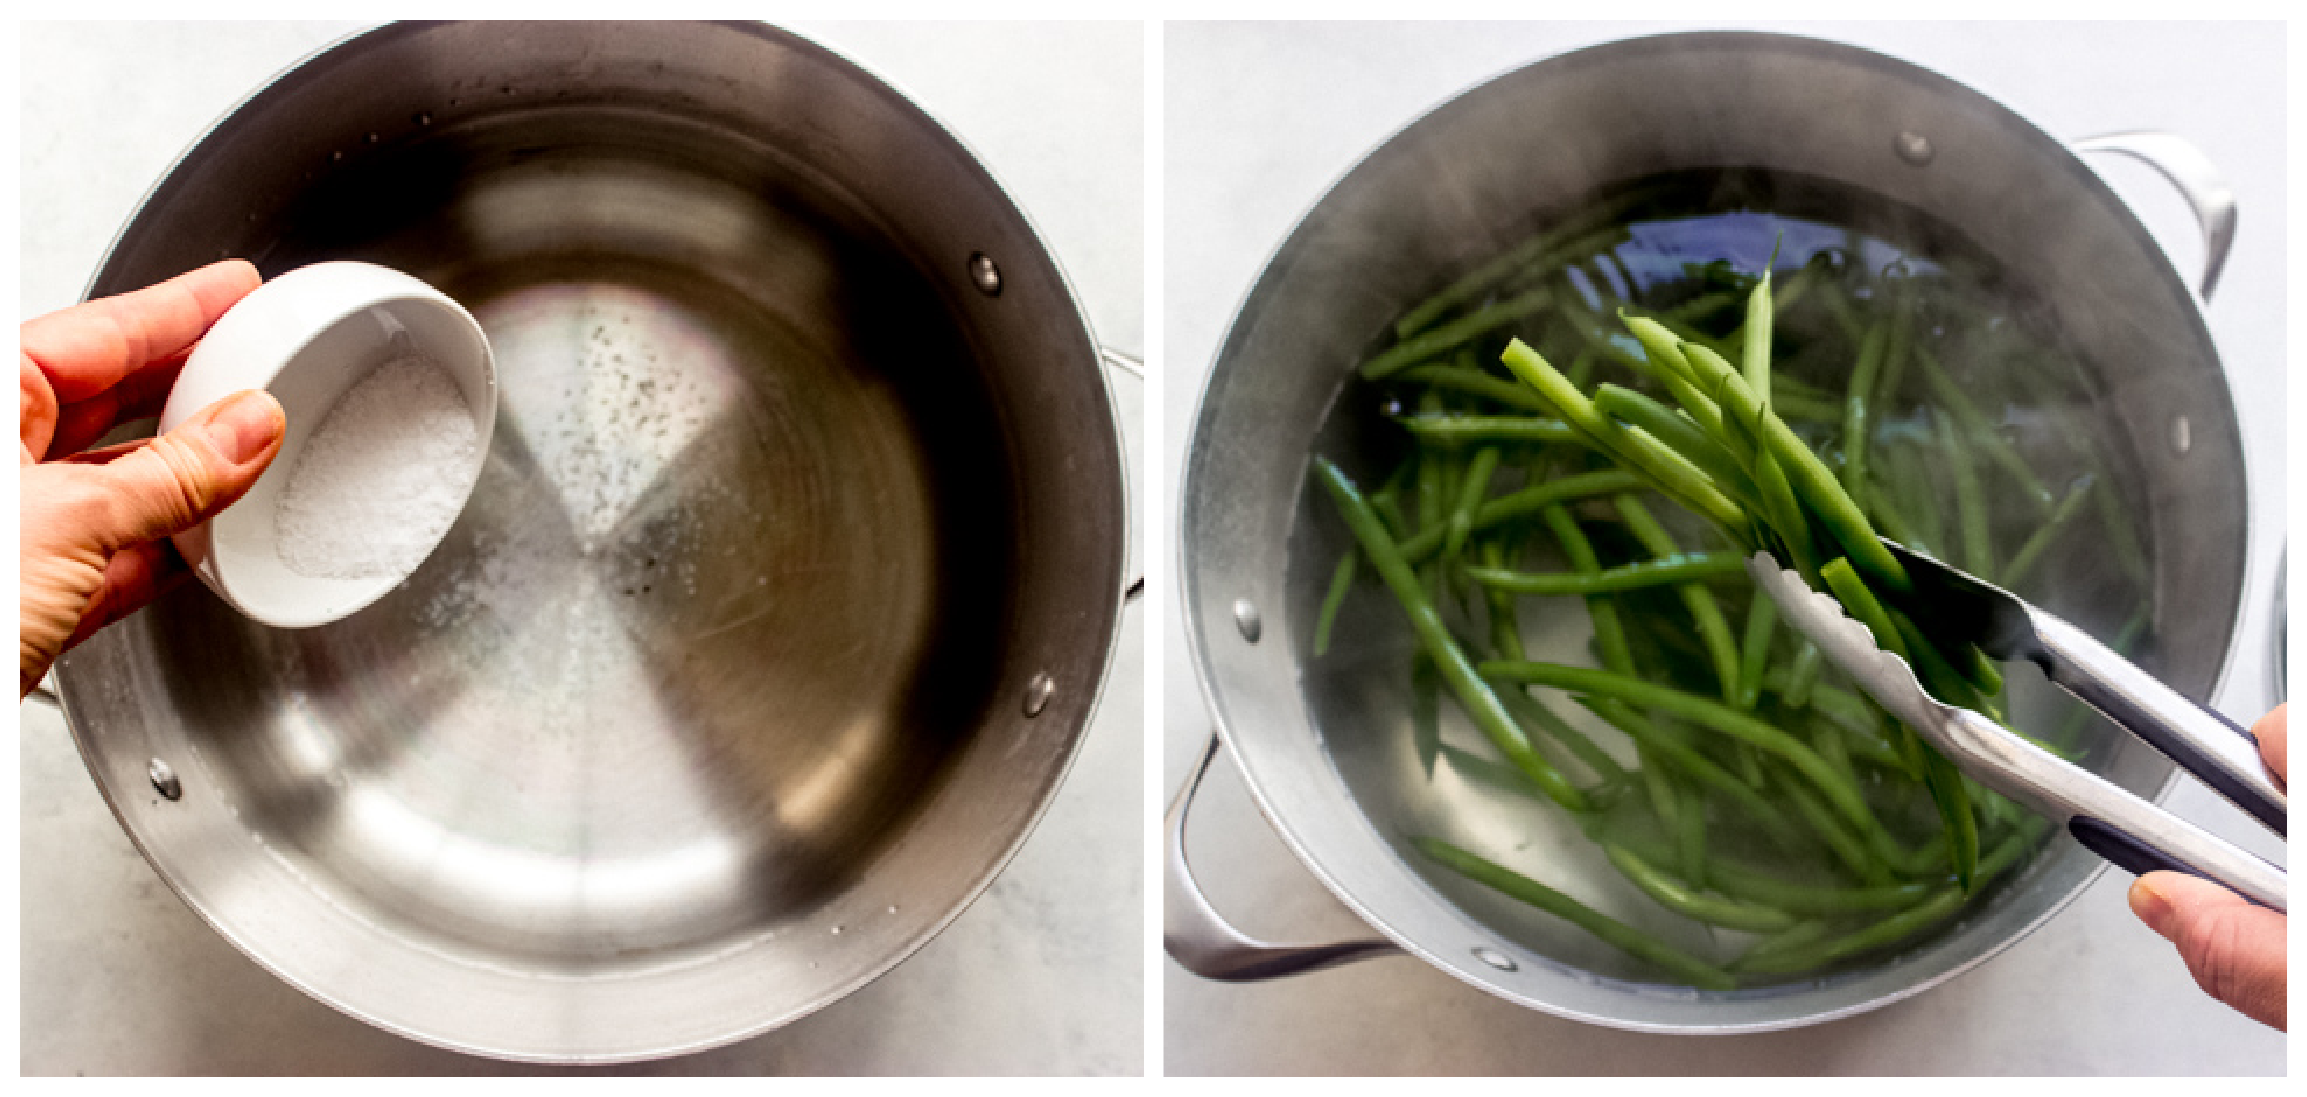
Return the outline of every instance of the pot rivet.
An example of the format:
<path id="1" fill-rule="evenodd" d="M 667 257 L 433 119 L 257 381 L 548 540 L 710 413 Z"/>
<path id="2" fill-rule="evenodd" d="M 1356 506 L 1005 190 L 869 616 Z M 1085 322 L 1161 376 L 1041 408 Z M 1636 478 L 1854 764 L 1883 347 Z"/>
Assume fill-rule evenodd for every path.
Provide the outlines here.
<path id="1" fill-rule="evenodd" d="M 340 149 L 331 152 L 331 158 L 332 162 L 339 162 L 343 160 L 343 153 Z"/>
<path id="2" fill-rule="evenodd" d="M 432 121 L 432 115 L 428 112 L 418 112 L 413 118 L 414 122 L 420 126 L 429 126 Z"/>
<path id="3" fill-rule="evenodd" d="M 1913 165 L 1920 166 L 1928 164 L 1934 158 L 1935 150 L 1930 141 L 1922 135 L 1911 131 L 1901 131 L 1895 141 L 1895 149 L 1900 158 Z"/>
<path id="4" fill-rule="evenodd" d="M 181 799 L 182 789 L 180 780 L 171 767 L 163 759 L 153 758 L 148 765 L 148 777 L 155 790 L 167 800 L 174 802 Z"/>
<path id="5" fill-rule="evenodd" d="M 1002 277 L 998 267 L 990 257 L 981 252 L 974 252 L 969 258 L 967 268 L 972 282 L 979 291 L 990 297 L 999 296 L 1002 288 Z"/>
<path id="6" fill-rule="evenodd" d="M 2173 418 L 2171 438 L 2174 452 L 2179 455 L 2186 455 L 2191 449 L 2191 423 L 2186 416 L 2177 416 Z"/>
<path id="7" fill-rule="evenodd" d="M 373 145 L 380 143 L 380 134 L 376 132 L 371 132 L 367 134 L 366 139 L 368 143 Z"/>
<path id="8" fill-rule="evenodd" d="M 1054 680 L 1045 672 L 1036 674 L 1028 683 L 1024 697 L 1023 712 L 1029 718 L 1038 716 L 1045 708 L 1054 691 Z"/>
<path id="9" fill-rule="evenodd" d="M 1472 954 L 1478 959 L 1496 969 L 1509 972 L 1518 970 L 1518 966 L 1512 959 L 1501 953 L 1486 947 L 1477 946 L 1471 949 Z"/>
<path id="10" fill-rule="evenodd" d="M 1258 642 L 1262 634 L 1262 619 L 1256 607 L 1246 599 L 1240 599 L 1233 604 L 1232 611 L 1238 629 L 1245 640 L 1251 643 Z"/>

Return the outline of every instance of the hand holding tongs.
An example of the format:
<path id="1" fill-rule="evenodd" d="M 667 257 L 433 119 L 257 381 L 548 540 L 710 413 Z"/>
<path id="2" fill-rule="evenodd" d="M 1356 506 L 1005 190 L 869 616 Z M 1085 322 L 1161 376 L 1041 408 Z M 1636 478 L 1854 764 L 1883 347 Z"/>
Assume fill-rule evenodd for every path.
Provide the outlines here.
<path id="1" fill-rule="evenodd" d="M 1748 570 L 1794 626 L 1892 715 L 1907 724 L 1966 774 L 2064 824 L 2083 845 L 2133 874 L 2166 868 L 2210 879 L 2270 909 L 2287 912 L 2285 872 L 2006 730 L 1983 715 L 1930 698 L 1905 660 L 1878 647 L 1867 628 L 1847 616 L 1832 596 L 1814 591 L 1800 576 L 1760 551 L 1748 559 Z M 2251 735 L 2219 714 L 2184 697 L 2078 629 L 2007 592 L 1885 539 L 1914 584 L 1913 604 L 1923 610 L 1935 633 L 1967 640 L 1998 661 L 2034 661 L 2052 681 L 2160 751 L 2280 836 L 2286 834 L 2287 798 L 2282 784 L 2267 772 Z"/>

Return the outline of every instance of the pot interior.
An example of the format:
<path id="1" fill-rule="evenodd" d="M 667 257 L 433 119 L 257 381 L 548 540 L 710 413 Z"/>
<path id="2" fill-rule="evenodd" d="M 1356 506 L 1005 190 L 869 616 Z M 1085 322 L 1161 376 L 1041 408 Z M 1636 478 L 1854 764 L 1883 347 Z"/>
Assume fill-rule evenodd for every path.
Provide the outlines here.
<path id="1" fill-rule="evenodd" d="M 663 963 L 670 952 L 721 950 L 814 907 L 849 884 L 973 731 L 999 659 L 1012 550 L 1008 492 L 998 428 L 968 347 L 940 297 L 871 221 L 763 157 L 748 164 L 729 134 L 595 106 L 564 104 L 444 126 L 317 188 L 282 215 L 268 274 L 330 258 L 357 258 L 411 272 L 468 305 L 498 355 L 501 435 L 462 517 L 426 566 L 372 609 L 333 627 L 281 632 L 243 621 L 211 597 L 175 599 L 151 623 L 161 680 L 190 726 L 235 730 L 207 745 L 250 827 L 442 945 L 574 971 Z"/>

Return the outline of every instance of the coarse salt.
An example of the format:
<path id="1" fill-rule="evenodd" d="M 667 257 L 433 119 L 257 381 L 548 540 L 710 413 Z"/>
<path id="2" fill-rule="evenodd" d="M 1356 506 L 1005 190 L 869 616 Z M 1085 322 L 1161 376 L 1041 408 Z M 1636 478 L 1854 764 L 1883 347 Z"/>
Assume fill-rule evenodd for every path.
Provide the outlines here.
<path id="1" fill-rule="evenodd" d="M 404 356 L 378 366 L 339 398 L 301 449 L 276 508 L 276 537 L 282 561 L 293 571 L 310 577 L 365 578 L 405 575 L 415 569 L 458 517 L 473 481 L 478 430 L 470 407 L 453 378 L 437 362 L 422 356 Z"/>

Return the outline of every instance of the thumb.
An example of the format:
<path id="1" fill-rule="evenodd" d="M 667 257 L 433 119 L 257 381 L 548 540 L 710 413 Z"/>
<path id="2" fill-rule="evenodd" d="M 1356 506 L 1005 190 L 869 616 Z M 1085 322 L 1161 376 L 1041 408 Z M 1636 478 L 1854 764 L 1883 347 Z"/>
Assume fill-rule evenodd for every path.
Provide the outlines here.
<path id="1" fill-rule="evenodd" d="M 285 427 L 285 415 L 276 399 L 257 389 L 231 395 L 204 409 L 168 433 L 101 467 L 112 491 L 104 528 L 93 531 L 113 550 L 174 535 L 207 520 L 237 500 L 255 483 L 277 452 Z"/>
<path id="2" fill-rule="evenodd" d="M 2176 945 L 2191 974 L 2206 993 L 2269 1027 L 2286 1030 L 2286 916 L 2251 903 L 2213 883 L 2182 873 L 2159 871 L 2140 876 L 2130 888 L 2129 901 L 2135 913 L 2154 931 Z"/>

